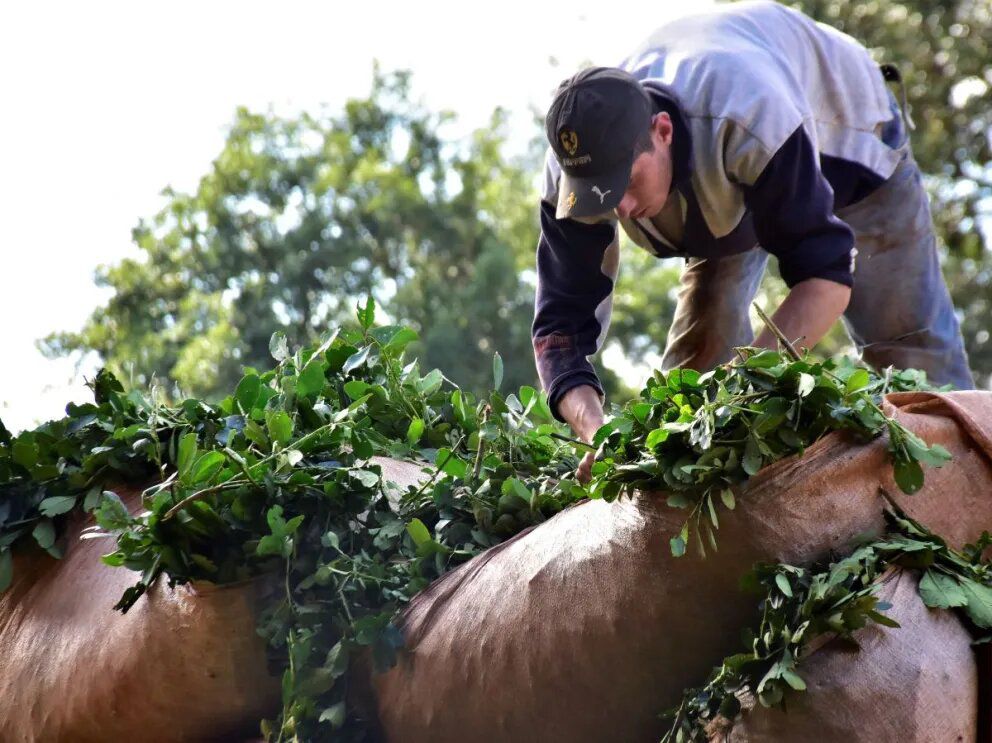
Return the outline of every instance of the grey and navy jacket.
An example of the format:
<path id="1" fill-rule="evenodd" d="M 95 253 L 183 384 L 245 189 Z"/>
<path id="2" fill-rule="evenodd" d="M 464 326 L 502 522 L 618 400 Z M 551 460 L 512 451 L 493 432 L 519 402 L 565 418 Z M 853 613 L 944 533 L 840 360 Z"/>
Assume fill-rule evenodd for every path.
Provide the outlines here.
<path id="1" fill-rule="evenodd" d="M 881 73 L 864 48 L 847 36 L 776 3 L 761 1 L 725 5 L 663 26 L 619 66 L 642 82 L 658 111 L 668 111 L 674 126 L 672 146 L 673 178 L 670 199 L 678 198 L 682 213 L 681 244 L 670 243 L 649 220 L 618 219 L 614 211 L 591 219 L 555 218 L 560 167 L 552 151 L 548 149 L 540 210 L 541 233 L 537 250 L 537 288 L 532 335 L 537 369 L 555 415 L 562 394 L 585 383 L 604 393 L 588 357 L 600 350 L 609 324 L 613 290 L 619 267 L 619 225 L 635 244 L 661 258 L 674 256 L 716 258 L 760 247 L 777 257 L 781 275 L 789 287 L 812 277 L 853 285 L 854 234 L 833 212 L 867 196 L 893 174 L 902 152 L 895 146 L 904 134 Z"/>

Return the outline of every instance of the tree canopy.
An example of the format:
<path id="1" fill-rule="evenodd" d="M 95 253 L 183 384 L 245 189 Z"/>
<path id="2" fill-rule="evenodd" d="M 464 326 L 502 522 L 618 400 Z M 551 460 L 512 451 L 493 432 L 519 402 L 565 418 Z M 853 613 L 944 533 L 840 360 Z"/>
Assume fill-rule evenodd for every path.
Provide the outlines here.
<path id="1" fill-rule="evenodd" d="M 531 383 L 535 377 L 529 334 L 533 296 L 519 276 L 532 257 L 535 221 L 531 192 L 532 166 L 504 156 L 506 117 L 501 109 L 494 110 L 489 126 L 464 143 L 443 138 L 441 131 L 452 115 L 427 111 L 410 99 L 409 72 L 381 73 L 377 67 L 369 98 L 350 100 L 340 113 L 287 118 L 238 109 L 223 149 L 192 195 L 167 189 L 168 204 L 152 218 L 140 220 L 132 235 L 141 255 L 98 270 L 96 281 L 115 290 L 108 304 L 96 311 L 79 334 L 56 333 L 44 342 L 46 352 L 56 355 L 84 349 L 98 351 L 110 368 L 143 382 L 153 376 L 172 379 L 188 391 L 211 396 L 241 377 L 241 366 L 265 366 L 271 333 L 282 329 L 293 344 L 311 343 L 330 326 L 351 320 L 357 299 L 371 293 L 394 319 L 418 330 L 422 344 L 414 350 L 426 363 L 448 370 L 469 388 L 484 386 L 491 374 L 493 351 L 502 352 L 508 385 Z"/>

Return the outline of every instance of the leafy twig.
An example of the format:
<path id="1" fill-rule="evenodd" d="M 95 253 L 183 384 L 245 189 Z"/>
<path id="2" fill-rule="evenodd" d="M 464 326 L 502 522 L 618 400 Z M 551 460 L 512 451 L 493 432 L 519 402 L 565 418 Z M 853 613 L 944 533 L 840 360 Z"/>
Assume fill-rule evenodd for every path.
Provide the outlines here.
<path id="1" fill-rule="evenodd" d="M 789 339 L 782 332 L 768 315 L 767 315 L 756 301 L 753 305 L 759 317 L 786 350 L 793 360 L 799 361 L 802 357 Z"/>

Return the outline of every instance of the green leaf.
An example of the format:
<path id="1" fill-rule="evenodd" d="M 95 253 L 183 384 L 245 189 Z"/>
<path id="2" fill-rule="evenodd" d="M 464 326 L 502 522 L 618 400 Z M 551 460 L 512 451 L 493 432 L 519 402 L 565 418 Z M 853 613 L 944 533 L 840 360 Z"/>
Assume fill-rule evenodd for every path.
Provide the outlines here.
<path id="1" fill-rule="evenodd" d="M 504 370 L 502 359 L 498 351 L 494 353 L 493 360 L 493 367 L 494 389 L 498 391 L 500 389 L 503 378 Z"/>
<path id="2" fill-rule="evenodd" d="M 361 460 L 369 460 L 374 454 L 374 448 L 371 441 L 357 429 L 352 432 L 351 439 L 351 443 L 353 451 L 356 457 Z"/>
<path id="3" fill-rule="evenodd" d="M 0 593 L 5 592 L 12 582 L 13 572 L 13 568 L 11 552 L 9 549 L 0 549 Z"/>
<path id="4" fill-rule="evenodd" d="M 292 439 L 293 435 L 293 421 L 285 411 L 269 411 L 266 415 L 266 422 L 269 435 L 272 439 L 280 444 L 284 445 Z"/>
<path id="5" fill-rule="evenodd" d="M 745 472 L 750 476 L 755 475 L 761 468 L 763 463 L 763 459 L 757 442 L 754 436 L 748 435 L 746 442 L 744 455 L 742 461 L 742 466 Z"/>
<path id="6" fill-rule="evenodd" d="M 237 386 L 234 397 L 245 414 L 250 413 L 257 403 L 262 384 L 260 378 L 255 374 L 248 374 L 242 378 Z"/>
<path id="7" fill-rule="evenodd" d="M 366 346 L 349 357 L 345 362 L 342 368 L 342 371 L 347 374 L 362 366 L 367 362 L 371 348 L 370 346 Z"/>
<path id="8" fill-rule="evenodd" d="M 415 518 L 406 525 L 407 530 L 417 547 L 419 547 L 423 544 L 431 542 L 432 538 L 428 529 L 420 519 Z"/>
<path id="9" fill-rule="evenodd" d="M 457 478 L 464 478 L 468 471 L 468 465 L 456 455 L 448 448 L 443 448 L 438 450 L 435 460 L 435 466 L 439 467 L 441 471 Z"/>
<path id="10" fill-rule="evenodd" d="M 54 496 L 44 499 L 39 505 L 39 510 L 43 516 L 52 517 L 69 512 L 75 505 L 77 500 L 75 496 Z"/>
<path id="11" fill-rule="evenodd" d="M 332 728 L 336 729 L 342 727 L 345 721 L 346 711 L 346 706 L 344 701 L 340 701 L 335 704 L 323 710 L 318 719 L 319 722 L 326 722 L 331 724 Z"/>
<path id="12" fill-rule="evenodd" d="M 89 489 L 83 501 L 83 510 L 88 513 L 97 508 L 102 497 L 100 488 L 98 486 L 94 486 Z"/>
<path id="13" fill-rule="evenodd" d="M 862 389 L 870 384 L 870 377 L 868 373 L 865 369 L 858 369 L 849 377 L 845 386 L 845 394 L 849 394 Z"/>
<path id="14" fill-rule="evenodd" d="M 663 428 L 659 428 L 651 431 L 646 438 L 645 445 L 648 449 L 652 449 L 659 444 L 665 442 L 668 438 L 671 432 L 667 429 Z"/>
<path id="15" fill-rule="evenodd" d="M 719 528 L 718 520 L 712 496 L 711 494 L 707 494 L 706 499 L 707 507 L 709 512 L 711 521 L 714 528 Z"/>
<path id="16" fill-rule="evenodd" d="M 440 388 L 444 378 L 442 373 L 439 369 L 435 369 L 414 383 L 419 393 L 426 395 L 430 395 Z"/>
<path id="17" fill-rule="evenodd" d="M 363 309 L 360 304 L 356 306 L 358 322 L 364 330 L 368 330 L 374 324 L 375 316 L 375 302 L 370 294 L 366 299 L 366 303 Z"/>
<path id="18" fill-rule="evenodd" d="M 281 362 L 290 356 L 286 334 L 282 331 L 277 331 L 271 335 L 269 343 L 269 349 L 270 353 L 275 360 Z"/>
<path id="19" fill-rule="evenodd" d="M 783 360 L 781 354 L 775 351 L 769 350 L 764 350 L 748 358 L 745 363 L 745 367 L 753 369 L 767 369 L 781 364 Z"/>
<path id="20" fill-rule="evenodd" d="M 914 433 L 906 430 L 903 434 L 903 442 L 910 457 L 924 464 L 936 467 L 940 467 L 951 459 L 951 454 L 945 448 L 938 444 L 930 446 Z"/>
<path id="21" fill-rule="evenodd" d="M 897 461 L 894 465 L 894 478 L 897 484 L 902 491 L 907 494 L 913 494 L 919 491 L 924 482 L 924 476 L 921 465 L 916 461 Z"/>
<path id="22" fill-rule="evenodd" d="M 100 527 L 111 533 L 118 533 L 128 528 L 131 523 L 130 514 L 117 494 L 111 491 L 103 491 L 99 506 L 94 513 L 95 519 Z"/>
<path id="23" fill-rule="evenodd" d="M 800 373 L 797 391 L 800 398 L 806 397 L 814 389 L 816 384 L 816 380 L 812 375 L 805 373 Z"/>
<path id="24" fill-rule="evenodd" d="M 803 691 L 807 689 L 806 684 L 800 676 L 792 670 L 786 668 L 782 670 L 782 677 L 791 688 L 798 691 Z"/>
<path id="25" fill-rule="evenodd" d="M 349 470 L 349 473 L 366 488 L 373 488 L 377 486 L 381 479 L 379 473 L 369 469 L 361 468 Z"/>
<path id="26" fill-rule="evenodd" d="M 512 477 L 505 480 L 500 491 L 505 495 L 513 495 L 522 503 L 524 507 L 530 507 L 533 494 L 524 482 L 517 478 Z"/>
<path id="27" fill-rule="evenodd" d="M 295 533 L 298 528 L 304 520 L 305 516 L 301 514 L 290 519 L 286 524 L 284 534 L 291 534 Z"/>
<path id="28" fill-rule="evenodd" d="M 12 458 L 14 462 L 30 470 L 38 462 L 39 456 L 38 446 L 33 439 L 22 436 L 16 439 L 12 448 Z"/>
<path id="29" fill-rule="evenodd" d="M 268 449 L 270 444 L 269 440 L 264 431 L 258 423 L 253 420 L 248 420 L 245 425 L 244 434 L 248 440 L 263 449 Z"/>
<path id="30" fill-rule="evenodd" d="M 191 472 L 191 483 L 198 484 L 206 482 L 216 475 L 223 467 L 227 460 L 223 453 L 216 451 L 210 451 L 202 455 L 193 466 Z"/>
<path id="31" fill-rule="evenodd" d="M 781 426 L 777 432 L 780 440 L 792 449 L 797 449 L 802 450 L 805 446 L 805 442 L 798 432 L 787 424 Z"/>
<path id="32" fill-rule="evenodd" d="M 961 579 L 960 587 L 967 599 L 966 611 L 969 617 L 977 626 L 986 629 L 992 629 L 992 588 L 969 579 Z"/>
<path id="33" fill-rule="evenodd" d="M 256 554 L 259 556 L 282 555 L 284 549 L 285 537 L 270 534 L 260 538 L 256 548 Z"/>
<path id="34" fill-rule="evenodd" d="M 359 380 L 352 380 L 344 384 L 344 389 L 349 398 L 353 401 L 360 399 L 365 395 L 371 387 L 367 382 Z"/>
<path id="35" fill-rule="evenodd" d="M 39 546 L 45 549 L 52 547 L 55 541 L 55 531 L 53 522 L 49 519 L 41 519 L 35 526 L 32 533 Z"/>
<path id="36" fill-rule="evenodd" d="M 781 592 L 787 597 L 792 598 L 793 594 L 792 588 L 788 580 L 785 575 L 778 573 L 775 577 L 776 584 Z"/>
<path id="37" fill-rule="evenodd" d="M 395 354 L 401 351 L 412 342 L 418 340 L 419 336 L 416 331 L 410 328 L 404 327 L 396 331 L 390 338 L 384 347 L 385 350 Z"/>
<path id="38" fill-rule="evenodd" d="M 736 503 L 734 495 L 732 489 L 726 488 L 721 491 L 721 499 L 725 506 L 730 510 L 734 510 Z"/>
<path id="39" fill-rule="evenodd" d="M 681 536 L 677 536 L 670 539 L 670 547 L 672 555 L 676 557 L 680 557 L 684 555 L 686 550 L 686 541 Z"/>
<path id="40" fill-rule="evenodd" d="M 340 544 L 338 535 L 333 531 L 328 531 L 321 537 L 321 543 L 324 547 L 336 549 L 340 549 Z"/>
<path id="41" fill-rule="evenodd" d="M 325 375 L 326 363 L 318 358 L 313 358 L 307 364 L 298 377 L 297 384 L 297 394 L 301 397 L 306 398 L 315 396 L 323 390 L 326 383 Z"/>
<path id="42" fill-rule="evenodd" d="M 901 626 L 898 621 L 878 611 L 870 610 L 866 614 L 867 616 L 878 624 L 892 628 L 900 628 Z"/>
<path id="43" fill-rule="evenodd" d="M 410 446 L 415 446 L 420 440 L 425 430 L 425 422 L 419 417 L 412 419 L 406 433 L 406 439 Z"/>
<path id="44" fill-rule="evenodd" d="M 919 582 L 919 594 L 927 607 L 945 609 L 964 606 L 968 603 L 968 598 L 955 578 L 933 570 L 927 570 Z"/>
<path id="45" fill-rule="evenodd" d="M 645 425 L 647 419 L 653 409 L 654 406 L 649 403 L 634 403 L 631 407 L 631 411 L 636 421 L 642 425 Z"/>
<path id="46" fill-rule="evenodd" d="M 184 435 L 180 440 L 178 449 L 176 466 L 181 479 L 185 477 L 189 471 L 195 460 L 197 448 L 197 435 L 191 432 Z"/>

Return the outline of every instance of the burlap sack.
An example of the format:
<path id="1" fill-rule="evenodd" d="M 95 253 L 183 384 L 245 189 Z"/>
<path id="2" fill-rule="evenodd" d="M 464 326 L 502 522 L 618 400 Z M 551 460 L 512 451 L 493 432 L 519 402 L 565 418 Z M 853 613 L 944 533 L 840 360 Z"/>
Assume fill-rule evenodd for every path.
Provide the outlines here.
<path id="1" fill-rule="evenodd" d="M 894 605 L 886 614 L 901 623 L 900 629 L 883 629 L 873 624 L 855 634 L 861 650 L 853 651 L 837 642 L 827 643 L 802 662 L 802 674 L 808 687 L 805 693 L 789 695 L 787 709 L 755 707 L 745 714 L 729 733 L 714 735 L 711 743 L 848 743 L 860 741 L 904 743 L 975 742 L 978 698 L 976 665 L 970 637 L 953 612 L 927 609 L 917 593 L 918 578 L 909 572 L 896 572 L 877 594 Z"/>
<path id="2" fill-rule="evenodd" d="M 489 551 L 435 582 L 411 603 L 404 617 L 404 631 L 411 650 L 392 671 L 372 678 L 385 736 L 404 743 L 424 741 L 652 741 L 664 730 L 657 712 L 676 703 L 685 687 L 700 683 L 721 658 L 738 650 L 740 628 L 755 622 L 755 600 L 736 589 L 740 573 L 759 559 L 804 563 L 847 551 L 858 534 L 878 534 L 884 529 L 882 487 L 911 514 L 958 546 L 992 524 L 992 393 L 964 392 L 945 395 L 903 394 L 889 396 L 887 408 L 927 441 L 942 443 L 955 459 L 941 470 L 927 469 L 925 486 L 916 496 L 903 496 L 893 482 L 884 440 L 861 446 L 842 434 L 827 436 L 799 458 L 781 461 L 765 469 L 738 493 L 738 510 L 722 515 L 718 553 L 702 561 L 692 553 L 677 559 L 670 556 L 668 540 L 678 530 L 685 513 L 664 506 L 664 494 L 646 494 L 613 504 L 591 501 L 563 511 L 548 522 Z"/>
<path id="3" fill-rule="evenodd" d="M 111 609 L 126 589 L 138 581 L 136 572 L 104 565 L 99 556 L 113 550 L 112 541 L 77 539 L 88 522 L 79 517 L 65 535 L 65 557 L 58 561 L 31 547 L 14 555 L 14 584 L 0 596 L 0 738 L 1 742 L 169 741 L 240 740 L 259 731 L 259 721 L 279 711 L 279 678 L 267 674 L 264 643 L 255 629 L 259 595 L 264 589 L 264 579 L 223 587 L 198 582 L 171 589 L 162 580 L 125 615 Z M 376 457 L 385 478 L 404 488 L 426 477 L 417 465 Z M 132 512 L 140 508 L 139 492 L 118 491 Z"/>
<path id="4" fill-rule="evenodd" d="M 19 551 L 14 560 L 14 583 L 0 598 L 0 739 L 6 743 L 36 741 L 169 741 L 216 740 L 258 731 L 258 721 L 278 709 L 279 679 L 267 675 L 264 642 L 256 633 L 254 605 L 258 582 L 221 588 L 208 585 L 169 587 L 162 580 L 124 616 L 112 608 L 125 590 L 139 579 L 136 572 L 104 565 L 99 557 L 114 548 L 107 540 L 77 540 L 85 522 L 78 518 L 67 533 L 65 558 L 57 561 L 36 550 Z M 137 492 L 120 493 L 131 508 L 139 504 Z"/>

